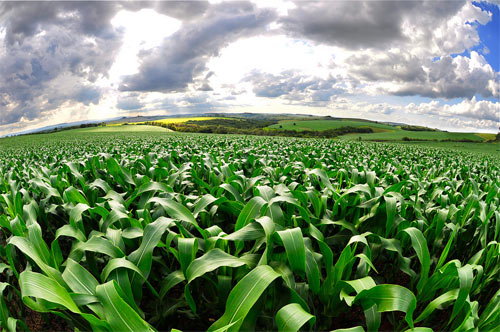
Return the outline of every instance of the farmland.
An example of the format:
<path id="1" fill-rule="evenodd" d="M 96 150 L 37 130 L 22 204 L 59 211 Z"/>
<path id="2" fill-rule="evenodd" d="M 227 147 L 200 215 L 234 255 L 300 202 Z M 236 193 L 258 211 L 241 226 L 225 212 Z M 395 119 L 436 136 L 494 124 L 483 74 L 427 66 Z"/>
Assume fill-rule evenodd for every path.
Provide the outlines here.
<path id="1" fill-rule="evenodd" d="M 455 132 L 433 131 L 416 131 L 396 130 L 389 132 L 383 132 L 368 134 L 363 134 L 362 138 L 368 140 L 395 141 L 402 141 L 405 137 L 410 139 L 417 140 L 426 140 L 430 141 L 435 140 L 463 140 L 481 142 L 486 140 L 477 134 L 473 133 L 459 133 Z M 357 137 L 351 135 L 347 135 L 342 138 L 345 139 L 352 139 Z"/>
<path id="2" fill-rule="evenodd" d="M 101 331 L 294 331 L 303 330 L 326 331 L 462 331 L 492 331 L 500 329 L 500 159 L 498 155 L 412 145 L 280 137 L 186 134 L 167 132 L 162 127 L 122 126 L 72 130 L 51 134 L 0 139 L 0 268 L 1 274 L 0 327 L 5 330 L 48 330 L 57 323 L 60 330 Z"/>
<path id="3" fill-rule="evenodd" d="M 372 128 L 376 132 L 394 131 L 396 127 L 388 125 L 374 122 L 370 121 L 356 120 L 299 120 L 301 121 L 293 120 L 285 120 L 278 123 L 269 127 L 274 129 L 295 130 L 299 131 L 310 130 L 322 130 L 335 129 L 348 126 L 353 127 L 361 127 Z"/>
<path id="4" fill-rule="evenodd" d="M 299 121 L 293 120 L 285 120 L 281 121 L 277 124 L 270 126 L 269 128 L 281 130 L 289 130 L 304 131 L 308 130 L 319 131 L 323 131 L 331 129 L 336 129 L 349 126 L 350 127 L 371 128 L 374 133 L 359 133 L 343 135 L 340 139 L 347 140 L 354 140 L 360 137 L 364 140 L 377 141 L 400 141 L 404 140 L 447 141 L 470 141 L 481 142 L 495 139 L 493 134 L 481 134 L 471 133 L 449 132 L 436 130 L 420 131 L 405 130 L 399 126 L 385 124 L 371 121 L 337 119 L 339 120 L 326 120 L 303 120 Z"/>

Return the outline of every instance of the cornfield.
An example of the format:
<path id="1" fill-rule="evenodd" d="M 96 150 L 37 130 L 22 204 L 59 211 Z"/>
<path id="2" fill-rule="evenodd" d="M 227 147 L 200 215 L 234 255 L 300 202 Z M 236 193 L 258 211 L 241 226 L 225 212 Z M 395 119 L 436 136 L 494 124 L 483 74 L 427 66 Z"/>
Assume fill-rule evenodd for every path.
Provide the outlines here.
<path id="1" fill-rule="evenodd" d="M 26 317 L 35 311 L 47 323 L 59 318 L 75 331 L 299 331 L 500 331 L 500 157 L 413 146 L 306 139 L 172 134 L 163 136 L 101 136 L 44 140 L 0 149 L 0 276 L 0 326 L 4 331 L 35 330 Z"/>

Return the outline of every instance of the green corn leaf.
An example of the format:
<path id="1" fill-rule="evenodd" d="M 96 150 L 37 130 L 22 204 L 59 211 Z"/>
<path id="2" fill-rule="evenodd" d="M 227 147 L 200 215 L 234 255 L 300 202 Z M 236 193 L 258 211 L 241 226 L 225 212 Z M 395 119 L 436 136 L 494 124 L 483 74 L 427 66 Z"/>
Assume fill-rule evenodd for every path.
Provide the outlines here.
<path id="1" fill-rule="evenodd" d="M 355 327 L 343 329 L 339 329 L 333 330 L 330 332 L 365 332 L 365 331 L 362 326 L 357 326 Z"/>
<path id="2" fill-rule="evenodd" d="M 162 285 L 159 293 L 161 300 L 166 295 L 171 288 L 184 281 L 185 281 L 184 273 L 180 270 L 176 270 L 178 271 L 174 271 L 167 275 L 167 277 L 162 281 Z"/>
<path id="3" fill-rule="evenodd" d="M 95 290 L 99 283 L 92 274 L 79 264 L 70 258 L 66 262 L 66 267 L 63 273 L 62 272 L 62 277 L 71 289 L 73 292 L 82 294 L 95 295 Z"/>
<path id="4" fill-rule="evenodd" d="M 373 304 L 368 308 L 364 310 L 364 312 L 366 323 L 367 331 L 370 332 L 374 331 L 378 331 L 379 328 L 381 324 L 381 314 L 378 308 L 377 304 Z"/>
<path id="5" fill-rule="evenodd" d="M 285 306 L 278 311 L 276 315 L 276 322 L 279 332 L 294 332 L 298 331 L 302 326 L 308 322 L 312 325 L 314 324 L 316 318 L 312 315 L 304 310 L 298 303 L 292 303 Z"/>
<path id="6" fill-rule="evenodd" d="M 341 300 L 345 300 L 350 307 L 356 296 L 350 296 L 349 294 L 353 289 L 358 295 L 361 291 L 369 289 L 376 286 L 375 281 L 370 277 L 366 277 L 354 280 L 350 280 L 340 281 L 342 288 L 340 295 Z"/>
<path id="7" fill-rule="evenodd" d="M 114 158 L 109 158 L 107 161 L 107 169 L 112 176 L 113 174 L 113 176 L 118 183 L 124 187 L 128 188 L 129 185 L 135 185 L 129 172 L 121 166 L 118 163 Z"/>
<path id="8" fill-rule="evenodd" d="M 195 217 L 199 216 L 197 215 L 208 206 L 217 200 L 215 197 L 210 194 L 206 194 L 198 200 L 198 201 L 195 205 L 194 211 L 193 212 L 193 216 Z"/>
<path id="9" fill-rule="evenodd" d="M 96 287 L 96 294 L 103 306 L 106 319 L 113 331 L 153 331 L 150 325 L 141 318 L 126 302 L 119 294 L 117 290 L 118 286 L 115 281 L 111 281 Z"/>
<path id="10" fill-rule="evenodd" d="M 172 220 L 164 217 L 161 217 L 149 224 L 145 227 L 141 244 L 138 249 L 133 252 L 128 256 L 128 260 L 135 264 L 141 271 L 141 274 L 147 279 L 151 269 L 153 251 L 169 226 L 174 224 Z M 134 274 L 131 279 L 131 283 L 135 286 L 136 275 Z"/>
<path id="11" fill-rule="evenodd" d="M 188 267 L 195 258 L 198 250 L 198 239 L 194 238 L 178 238 L 179 260 L 181 268 L 186 276 L 186 271 Z"/>
<path id="12" fill-rule="evenodd" d="M 125 258 L 114 258 L 108 261 L 108 262 L 102 271 L 101 274 L 100 279 L 101 277 L 102 282 L 105 282 L 108 278 L 111 272 L 112 272 L 117 269 L 121 268 L 125 268 L 135 272 L 136 273 L 144 280 L 146 279 L 141 270 L 134 264 L 130 261 Z"/>
<path id="13" fill-rule="evenodd" d="M 20 274 L 19 281 L 23 301 L 26 301 L 26 297 L 34 297 L 48 301 L 64 307 L 73 312 L 79 314 L 80 310 L 74 302 L 66 289 L 54 280 L 39 273 L 28 271 L 24 271 Z"/>
<path id="14" fill-rule="evenodd" d="M 302 234 L 301 229 L 297 227 L 298 228 L 289 229 L 282 231 L 277 232 L 283 242 L 285 248 L 289 263 L 292 268 L 292 270 L 300 273 L 304 273 L 306 268 L 306 255 L 304 242 Z"/>
<path id="15" fill-rule="evenodd" d="M 60 272 L 54 268 L 48 265 L 44 259 L 40 256 L 35 248 L 32 243 L 25 238 L 14 236 L 8 242 L 13 245 L 23 252 L 26 256 L 31 258 L 45 274 L 60 284 L 64 285 L 64 281 L 61 276 Z"/>
<path id="16" fill-rule="evenodd" d="M 265 233 L 262 226 L 259 223 L 253 222 L 236 231 L 222 238 L 226 240 L 235 241 L 248 241 L 260 239 L 264 237 Z"/>
<path id="17" fill-rule="evenodd" d="M 158 203 L 166 212 L 170 217 L 190 223 L 197 226 L 197 223 L 192 213 L 183 205 L 179 203 L 172 200 L 158 197 L 153 197 L 148 200 L 147 204 L 152 203 Z"/>
<path id="18" fill-rule="evenodd" d="M 232 194 L 237 201 L 244 203 L 243 199 L 237 189 L 230 184 L 226 183 L 222 184 L 219 187 L 227 191 Z"/>
<path id="19" fill-rule="evenodd" d="M 320 270 L 316 260 L 313 255 L 313 254 L 310 250 L 306 248 L 306 261 L 305 259 L 306 267 L 306 274 L 309 287 L 314 294 L 318 294 L 320 290 Z"/>
<path id="20" fill-rule="evenodd" d="M 208 331 L 214 331 L 238 321 L 238 322 L 227 329 L 227 331 L 238 331 L 241 325 L 243 320 L 258 299 L 271 282 L 280 276 L 270 267 L 266 265 L 262 265 L 255 268 L 242 279 L 237 284 L 230 293 L 226 303 L 226 309 L 223 316 L 210 326 Z"/>
<path id="21" fill-rule="evenodd" d="M 416 307 L 416 299 L 413 293 L 406 288 L 398 285 L 382 284 L 362 291 L 354 298 L 354 304 L 359 302 L 367 309 L 377 304 L 377 312 L 396 311 L 401 311 L 406 313 L 405 319 L 409 325 L 413 328 L 413 313 Z"/>
<path id="22" fill-rule="evenodd" d="M 196 303 L 191 293 L 189 288 L 189 284 L 186 284 L 184 288 L 184 297 L 194 315 L 197 315 L 197 310 Z"/>
<path id="23" fill-rule="evenodd" d="M 390 234 L 390 233 L 394 226 L 394 222 L 397 210 L 397 200 L 393 197 L 384 197 L 384 198 L 386 205 L 386 210 L 387 218 L 385 228 L 385 237 L 388 238 Z"/>
<path id="24" fill-rule="evenodd" d="M 421 272 L 419 281 L 417 285 L 417 288 L 420 294 L 428 279 L 428 274 L 430 270 L 430 256 L 426 241 L 421 231 L 413 227 L 411 227 L 403 230 L 410 236 L 413 247 L 421 264 Z"/>
<path id="25" fill-rule="evenodd" d="M 468 297 L 472 287 L 474 276 L 473 278 L 473 273 L 471 265 L 467 264 L 467 265 L 457 269 L 459 279 L 460 289 L 458 293 L 457 299 L 453 307 L 452 314 L 450 318 L 450 322 L 458 314 L 464 305 L 467 298 Z"/>
<path id="26" fill-rule="evenodd" d="M 417 323 L 425 319 L 436 309 L 445 304 L 456 300 L 458 295 L 459 290 L 458 289 L 454 289 L 454 290 L 449 291 L 442 295 L 438 297 L 429 303 L 419 316 L 415 319 L 415 323 Z"/>
<path id="27" fill-rule="evenodd" d="M 491 330 L 492 332 L 496 328 L 500 327 L 500 290 L 498 290 L 493 296 L 485 308 L 480 315 L 478 323 L 478 327 L 480 331 L 486 331 Z"/>
<path id="28" fill-rule="evenodd" d="M 98 236 L 93 236 L 86 242 L 78 242 L 74 247 L 73 251 L 87 251 L 105 254 L 113 258 L 123 257 L 124 253 L 109 240 Z"/>
<path id="29" fill-rule="evenodd" d="M 236 267 L 241 266 L 247 263 L 243 260 L 233 256 L 226 253 L 220 249 L 214 248 L 199 258 L 191 262 L 186 271 L 186 277 L 189 283 L 195 279 L 222 266 L 229 267 Z"/>
<path id="30" fill-rule="evenodd" d="M 258 196 L 253 198 L 246 204 L 236 220 L 235 231 L 239 230 L 245 226 L 250 223 L 251 220 L 256 218 L 260 216 L 260 211 L 266 202 L 263 198 Z"/>
<path id="31" fill-rule="evenodd" d="M 71 186 L 65 190 L 63 194 L 63 198 L 67 201 L 75 204 L 75 205 L 79 204 L 83 204 L 88 206 L 89 204 L 86 198 L 75 188 Z"/>

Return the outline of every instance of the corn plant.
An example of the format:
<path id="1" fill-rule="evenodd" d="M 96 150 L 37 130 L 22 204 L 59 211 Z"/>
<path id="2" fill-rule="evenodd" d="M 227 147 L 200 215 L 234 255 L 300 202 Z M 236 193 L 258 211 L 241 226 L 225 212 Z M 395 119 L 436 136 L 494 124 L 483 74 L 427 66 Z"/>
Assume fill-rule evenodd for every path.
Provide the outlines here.
<path id="1" fill-rule="evenodd" d="M 44 320 L 63 319 L 71 329 L 82 331 L 263 331 L 496 331 L 500 328 L 500 157 L 424 147 L 312 139 L 201 135 L 103 134 L 91 136 L 61 136 L 0 146 L 0 276 L 0 328 L 5 331 L 36 330 L 27 318 L 29 312 L 37 312 Z"/>

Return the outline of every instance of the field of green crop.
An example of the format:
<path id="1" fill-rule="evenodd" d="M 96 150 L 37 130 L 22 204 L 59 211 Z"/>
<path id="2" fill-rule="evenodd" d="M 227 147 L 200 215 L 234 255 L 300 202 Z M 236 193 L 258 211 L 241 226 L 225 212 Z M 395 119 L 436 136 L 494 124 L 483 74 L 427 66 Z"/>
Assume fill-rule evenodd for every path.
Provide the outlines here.
<path id="1" fill-rule="evenodd" d="M 365 140 L 399 141 L 406 137 L 411 139 L 426 140 L 470 140 L 480 142 L 485 141 L 486 139 L 474 133 L 440 132 L 442 131 L 410 131 L 398 129 L 398 130 L 390 132 L 383 132 L 364 134 L 343 135 L 340 139 L 349 140 L 356 139 L 360 136 Z"/>
<path id="2" fill-rule="evenodd" d="M 380 131 L 394 131 L 396 127 L 380 123 L 370 122 L 366 121 L 346 120 L 304 120 L 300 121 L 290 120 L 285 120 L 278 123 L 269 127 L 269 128 L 278 129 L 282 129 L 302 131 L 307 130 L 322 130 L 335 129 L 348 126 L 353 127 L 368 127 L 372 128 L 375 132 Z"/>
<path id="3" fill-rule="evenodd" d="M 418 146 L 314 139 L 176 134 L 172 133 L 67 131 L 55 134 L 0 139 L 0 329 L 7 331 L 73 330 L 78 331 L 350 331 L 499 331 L 500 323 L 500 156 Z"/>
<path id="4" fill-rule="evenodd" d="M 445 142 L 423 141 L 422 142 L 416 141 L 412 141 L 408 142 L 400 142 L 394 144 L 404 144 L 417 146 L 428 147 L 450 150 L 467 152 L 477 154 L 483 154 L 500 155 L 500 144 L 494 142 L 490 143 L 485 143 L 463 142 Z"/>

